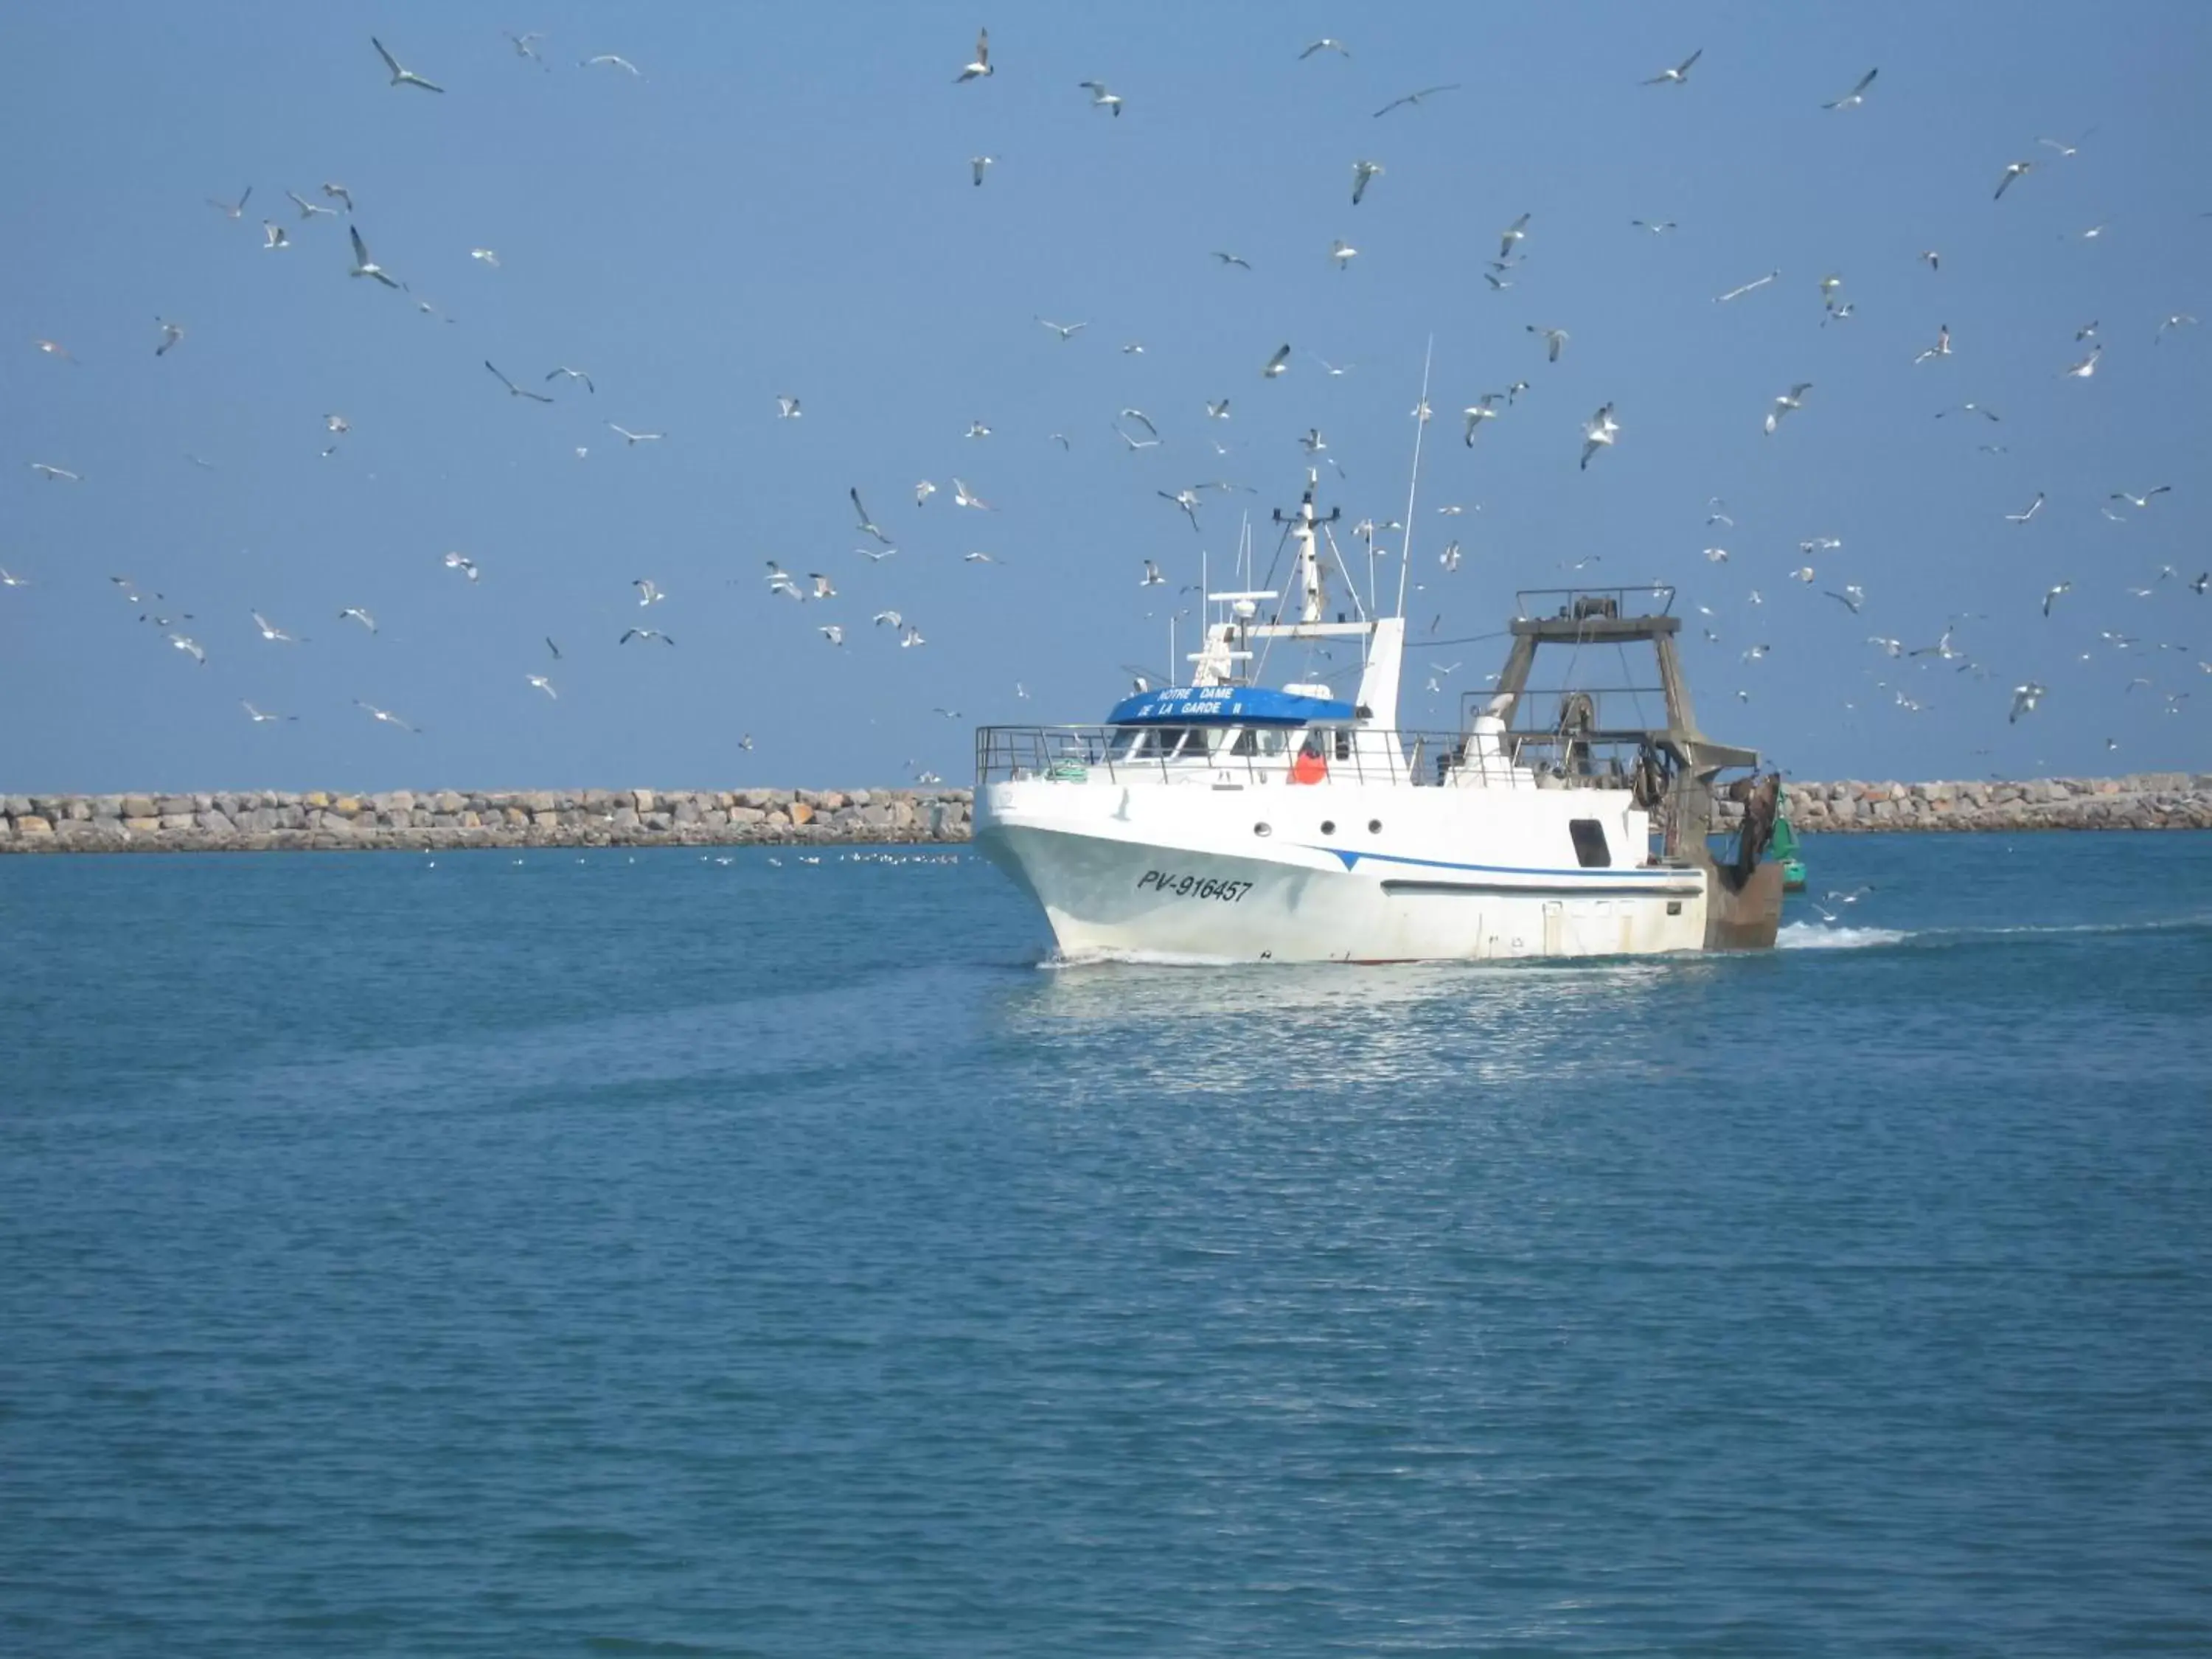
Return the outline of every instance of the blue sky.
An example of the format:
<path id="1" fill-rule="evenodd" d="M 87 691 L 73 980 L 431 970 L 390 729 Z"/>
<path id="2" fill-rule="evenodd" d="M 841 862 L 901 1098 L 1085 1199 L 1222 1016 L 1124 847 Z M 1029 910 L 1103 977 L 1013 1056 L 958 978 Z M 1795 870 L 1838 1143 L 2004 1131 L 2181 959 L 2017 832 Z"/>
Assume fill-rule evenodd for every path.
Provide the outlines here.
<path id="1" fill-rule="evenodd" d="M 2211 316 L 2211 8 L 2021 9 L 1707 6 L 967 8 L 240 6 L 11 7 L 0 36 L 0 198 L 11 257 L 0 294 L 0 564 L 28 584 L 0 589 L 0 788 L 871 785 L 927 768 L 964 781 L 978 720 L 1095 720 L 1127 685 L 1122 663 L 1163 664 L 1173 588 L 1234 551 L 1240 513 L 1291 504 L 1318 426 L 1347 519 L 1402 514 L 1423 349 L 1435 337 L 1434 422 L 1413 537 L 1413 629 L 1458 640 L 1501 628 L 1517 589 L 1589 574 L 1680 583 L 1703 723 L 1803 775 L 1955 776 L 2212 766 L 2212 601 L 2185 586 L 2211 562 L 2202 459 L 2212 327 L 2158 328 L 2173 313 Z M 1421 692 L 1431 660 L 1471 687 L 1504 656 L 1491 641 L 1410 651 L 1406 724 L 1449 724 L 1454 701 Z M 373 252 L 411 292 L 349 279 L 343 218 L 301 219 L 325 179 L 345 184 Z M 1974 672 L 1883 658 L 1869 635 L 1933 644 L 1950 616 Z M 160 592 L 209 659 L 198 667 L 109 579 Z M 833 575 L 840 598 L 799 605 L 767 592 L 765 562 Z M 1518 379 L 1531 386 L 1468 448 L 1457 410 Z M 1482 281 L 1502 228 L 1527 210 L 1529 233 L 1504 292 Z M 864 560 L 846 492 L 856 485 L 899 551 Z M 1223 478 L 1257 493 L 1206 492 L 1199 533 L 1157 492 Z M 1620 441 L 1578 471 L 1583 422 L 1611 401 Z M 992 25 L 994 76 L 956 87 L 980 21 Z M 372 33 L 445 94 L 387 86 Z M 1113 432 L 1120 410 L 1145 410 L 1163 442 L 1133 453 Z M 2106 349 L 2093 379 L 2065 378 L 2092 320 Z M 1773 437 L 1760 424 L 1777 392 L 1814 386 Z M 868 617 L 890 607 L 926 635 L 909 650 Z M 544 69 L 516 56 L 501 31 L 542 30 Z M 2039 711 L 2008 726 L 2012 686 L 2045 684 Z M 1462 88 L 1376 118 L 1391 97 L 1444 81 Z M 1638 83 L 1702 47 L 1686 86 Z M 1879 66 L 1863 108 L 1820 108 Z M 483 360 L 557 403 L 510 399 Z M 1119 118 L 1090 106 L 1086 77 L 1124 97 Z M 562 363 L 588 369 L 598 391 L 541 379 Z M 397 711 L 422 733 L 374 724 L 355 699 Z M 678 643 L 616 646 L 642 619 Z M 1571 331 L 1552 365 L 1528 324 Z M 1776 269 L 1778 282 L 1723 305 L 1714 296 Z M 1853 314 L 1823 326 L 1822 276 Z M 954 508 L 956 475 L 999 510 Z M 1353 161 L 1386 168 L 1352 207 Z M 307 640 L 264 642 L 252 609 Z M 1285 340 L 1297 354 L 1279 380 L 1258 371 Z M 254 188 L 237 222 L 205 204 Z M 1933 416 L 1972 398 L 2004 419 Z M 159 360 L 157 315 L 188 331 Z M 605 422 L 668 434 L 630 448 Z M 1913 365 L 1948 323 L 1952 356 Z M 1862 585 L 1859 617 L 1822 592 Z M 254 726 L 239 701 L 300 718 Z M 2010 161 L 2037 167 L 1991 202 Z M 1034 318 L 1090 325 L 1062 343 Z M 2140 510 L 2111 495 L 2173 487 Z M 1352 52 L 1297 56 L 1325 33 Z M 669 596 L 641 612 L 634 578 Z"/>

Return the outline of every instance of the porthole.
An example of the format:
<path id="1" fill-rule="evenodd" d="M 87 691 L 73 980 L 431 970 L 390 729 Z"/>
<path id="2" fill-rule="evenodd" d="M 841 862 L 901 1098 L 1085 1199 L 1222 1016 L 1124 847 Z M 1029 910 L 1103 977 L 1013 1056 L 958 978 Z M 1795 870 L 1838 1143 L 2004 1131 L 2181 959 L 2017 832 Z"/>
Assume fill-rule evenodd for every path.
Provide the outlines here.
<path id="1" fill-rule="evenodd" d="M 1382 827 L 1381 820 L 1377 819 L 1371 819 L 1367 826 L 1370 834 L 1377 834 L 1381 833 Z"/>
<path id="2" fill-rule="evenodd" d="M 1255 823 L 1254 832 L 1256 836 L 1266 837 L 1271 834 L 1271 826 L 1265 822 Z"/>
<path id="3" fill-rule="evenodd" d="M 1321 833 L 1326 836 L 1333 835 L 1335 831 L 1336 826 L 1334 820 L 1323 820 L 1320 826 Z"/>

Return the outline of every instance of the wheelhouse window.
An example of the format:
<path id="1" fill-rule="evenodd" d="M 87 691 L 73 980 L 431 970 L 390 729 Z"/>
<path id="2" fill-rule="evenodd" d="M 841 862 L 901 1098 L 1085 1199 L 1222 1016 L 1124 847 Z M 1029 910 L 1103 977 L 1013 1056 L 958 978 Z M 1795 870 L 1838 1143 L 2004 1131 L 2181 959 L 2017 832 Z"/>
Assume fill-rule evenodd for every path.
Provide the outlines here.
<path id="1" fill-rule="evenodd" d="M 1608 867 L 1613 863 L 1601 821 L 1592 818 L 1570 820 L 1569 828 L 1579 866 L 1585 868 Z"/>

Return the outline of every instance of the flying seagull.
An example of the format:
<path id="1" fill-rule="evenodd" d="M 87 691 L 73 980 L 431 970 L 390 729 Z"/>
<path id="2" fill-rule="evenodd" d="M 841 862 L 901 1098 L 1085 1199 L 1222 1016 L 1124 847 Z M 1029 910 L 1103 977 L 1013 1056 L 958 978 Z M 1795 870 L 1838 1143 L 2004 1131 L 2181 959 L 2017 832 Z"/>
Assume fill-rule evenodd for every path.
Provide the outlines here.
<path id="1" fill-rule="evenodd" d="M 1562 351 L 1570 337 L 1567 331 L 1562 329 L 1530 325 L 1525 326 L 1525 331 L 1539 337 L 1545 342 L 1547 350 L 1547 361 L 1554 363 L 1559 361 Z"/>
<path id="2" fill-rule="evenodd" d="M 1264 378 L 1278 378 L 1286 371 L 1292 348 L 1286 343 L 1280 347 L 1261 370 Z"/>
<path id="3" fill-rule="evenodd" d="M 521 398 L 547 404 L 552 404 L 555 400 L 550 397 L 520 387 L 495 366 L 489 360 L 485 359 L 483 365 L 506 387 L 511 397 Z"/>
<path id="4" fill-rule="evenodd" d="M 2103 347 L 2100 343 L 2093 345 L 2091 353 L 2062 372 L 2067 377 L 2087 379 L 2094 375 Z"/>
<path id="5" fill-rule="evenodd" d="M 1385 170 L 1381 164 L 1364 160 L 1358 160 L 1353 164 L 1354 179 L 1351 200 L 1352 205 L 1356 207 L 1362 200 L 1369 184 L 1374 178 L 1381 175 Z"/>
<path id="6" fill-rule="evenodd" d="M 1850 92 L 1823 104 L 1821 107 L 1827 110 L 1847 110 L 1859 107 L 1863 105 L 1865 94 L 1878 75 L 1878 68 L 1870 70 L 1859 80 Z"/>
<path id="7" fill-rule="evenodd" d="M 628 445 L 633 447 L 641 442 L 661 441 L 665 434 L 659 432 L 633 432 L 611 421 L 606 424 L 619 434 L 624 437 Z"/>
<path id="8" fill-rule="evenodd" d="M 356 262 L 349 275 L 355 277 L 369 276 L 389 288 L 398 289 L 401 287 L 384 269 L 372 259 L 365 243 L 356 227 L 349 226 L 349 233 Z"/>
<path id="9" fill-rule="evenodd" d="M 795 419 L 803 417 L 801 401 L 798 397 L 778 393 L 776 399 L 779 404 L 778 419 Z"/>
<path id="10" fill-rule="evenodd" d="M 324 182 L 319 187 L 322 193 L 328 198 L 343 201 L 349 214 L 353 210 L 353 203 L 348 188 L 341 183 Z"/>
<path id="11" fill-rule="evenodd" d="M 1949 356 L 1952 350 L 1948 325 L 1939 325 L 1939 333 L 1935 344 L 1922 350 L 1912 361 L 1914 366 L 1934 357 Z"/>
<path id="12" fill-rule="evenodd" d="M 207 198 L 209 204 L 233 221 L 240 221 L 246 206 L 251 197 L 252 186 L 249 185 L 245 188 L 237 202 L 228 203 L 215 198 Z"/>
<path id="13" fill-rule="evenodd" d="M 1779 273 L 1777 270 L 1716 297 L 1716 303 L 1724 303 L 1734 300 L 1746 294 L 1771 283 L 1778 278 Z"/>
<path id="14" fill-rule="evenodd" d="M 1121 96 L 1111 92 L 1103 82 L 1087 80 L 1079 83 L 1079 88 L 1088 90 L 1092 94 L 1091 103 L 1093 108 L 1108 107 L 1116 118 L 1121 113 L 1123 101 Z"/>
<path id="15" fill-rule="evenodd" d="M 310 220 L 317 216 L 337 216 L 337 210 L 310 202 L 295 191 L 287 189 L 285 194 L 300 210 L 302 220 Z"/>
<path id="16" fill-rule="evenodd" d="M 1702 56 L 1702 46 L 1679 64 L 1662 70 L 1659 74 L 1644 81 L 1643 84 L 1685 84 L 1692 69 Z"/>
<path id="17" fill-rule="evenodd" d="M 2052 605 L 2057 599 L 2070 590 L 2072 584 L 2069 581 L 2061 581 L 2047 590 L 2042 602 L 2042 613 L 2046 619 L 2051 616 Z"/>
<path id="18" fill-rule="evenodd" d="M 860 529 L 885 546 L 891 546 L 891 540 L 879 528 L 866 512 L 858 494 L 857 486 L 848 489 L 848 495 L 855 510 Z"/>
<path id="19" fill-rule="evenodd" d="M 411 85 L 433 93 L 442 93 L 444 88 L 404 68 L 383 46 L 380 41 L 372 36 L 372 44 L 391 73 L 391 86 L 397 87 Z"/>
<path id="20" fill-rule="evenodd" d="M 641 607 L 647 606 L 665 600 L 665 595 L 651 579 L 635 579 L 631 584 L 640 593 L 639 604 Z"/>
<path id="21" fill-rule="evenodd" d="M 448 551 L 443 556 L 442 562 L 445 568 L 462 571 L 471 584 L 480 580 L 480 570 L 477 564 L 466 556 L 458 551 Z"/>
<path id="22" fill-rule="evenodd" d="M 43 462 L 33 462 L 28 464 L 31 470 L 50 482 L 82 482 L 82 474 L 64 468 Z"/>
<path id="23" fill-rule="evenodd" d="M 2011 707 L 2008 718 L 2008 724 L 2016 722 L 2022 714 L 2033 712 L 2038 706 L 2040 696 L 2044 694 L 2045 687 L 2038 683 L 2032 681 L 2014 688 Z"/>
<path id="24" fill-rule="evenodd" d="M 988 29 L 979 30 L 975 58 L 956 78 L 956 84 L 994 74 L 994 69 L 990 63 Z"/>
<path id="25" fill-rule="evenodd" d="M 2160 485 L 2154 488 L 2139 496 L 2124 490 L 2113 491 L 2108 499 L 2125 501 L 2139 509 L 2147 508 L 2151 499 L 2171 491 L 2171 485 Z"/>
<path id="26" fill-rule="evenodd" d="M 970 158 L 971 173 L 974 185 L 979 187 L 983 184 L 987 170 L 996 162 L 996 157 L 989 155 L 977 155 Z"/>
<path id="27" fill-rule="evenodd" d="M 2046 499 L 2045 492 L 2039 491 L 2027 509 L 2018 514 L 2008 514 L 2004 515 L 2006 521 L 2022 525 L 2033 519 L 2043 507 Z"/>
<path id="28" fill-rule="evenodd" d="M 1063 325 L 1039 317 L 1034 319 L 1043 327 L 1056 333 L 1059 338 L 1063 342 L 1089 325 L 1088 321 L 1070 325 Z"/>
<path id="29" fill-rule="evenodd" d="M 1333 52 L 1348 60 L 1351 55 L 1347 46 L 1341 40 L 1329 37 L 1323 37 L 1310 43 L 1298 55 L 1299 61 L 1303 61 L 1324 50 Z"/>
<path id="30" fill-rule="evenodd" d="M 586 67 L 604 65 L 619 68 L 634 77 L 639 76 L 640 73 L 635 65 L 619 55 L 612 53 L 599 53 L 580 60 L 580 66 Z"/>
<path id="31" fill-rule="evenodd" d="M 256 724 L 270 722 L 295 721 L 298 716 L 260 711 L 251 702 L 241 700 L 241 706 L 248 714 L 251 720 Z"/>
<path id="32" fill-rule="evenodd" d="M 2000 199 L 2015 179 L 2033 170 L 2034 162 L 2022 161 L 2008 164 L 1993 196 L 1993 200 Z"/>
<path id="33" fill-rule="evenodd" d="M 277 251 L 289 247 L 289 237 L 283 228 L 270 221 L 264 221 L 263 224 L 264 234 L 264 251 Z"/>
<path id="34" fill-rule="evenodd" d="M 155 354 L 157 357 L 164 356 L 184 338 L 185 330 L 181 325 L 157 317 L 156 320 L 163 337 L 161 344 L 155 348 Z"/>
<path id="35" fill-rule="evenodd" d="M 676 643 L 672 637 L 656 629 L 631 627 L 619 637 L 618 645 L 626 644 L 634 640 L 658 640 L 667 645 L 672 646 Z"/>
<path id="36" fill-rule="evenodd" d="M 1393 100 L 1373 114 L 1377 118 L 1402 106 L 1418 106 L 1423 100 L 1437 94 L 1460 88 L 1461 83 L 1444 83 L 1423 88 Z"/>
<path id="37" fill-rule="evenodd" d="M 1812 383 L 1796 383 L 1787 392 L 1778 395 L 1765 420 L 1764 429 L 1768 435 L 1774 434 L 1782 419 L 1788 414 L 1801 408 L 1804 394 L 1812 388 Z"/>
<path id="38" fill-rule="evenodd" d="M 249 612 L 255 625 L 264 641 L 275 642 L 297 642 L 294 636 L 276 625 L 256 610 Z"/>
<path id="39" fill-rule="evenodd" d="M 181 633 L 171 632 L 167 636 L 173 647 L 191 656 L 198 665 L 204 666 L 206 662 L 206 654 L 204 649 L 194 641 Z"/>
<path id="40" fill-rule="evenodd" d="M 595 386 L 587 373 L 573 368 L 559 367 L 547 374 L 544 379 L 549 383 L 556 379 L 562 378 L 580 380 L 586 385 L 587 392 L 595 394 Z"/>
<path id="41" fill-rule="evenodd" d="M 377 707 L 362 700 L 355 699 L 355 704 L 367 712 L 378 722 L 392 725 L 404 731 L 416 733 L 419 730 L 392 712 Z"/>
<path id="42" fill-rule="evenodd" d="M 526 677 L 528 684 L 534 688 L 541 690 L 550 699 L 557 700 L 557 692 L 548 677 L 538 674 L 530 674 Z"/>
<path id="43" fill-rule="evenodd" d="M 1612 446 L 1616 441 L 1620 427 L 1613 416 L 1613 404 L 1609 403 L 1601 407 L 1585 425 L 1583 447 L 1579 465 L 1580 469 L 1586 470 L 1589 461 L 1600 449 Z"/>
<path id="44" fill-rule="evenodd" d="M 1212 256 L 1223 264 L 1224 267 L 1231 266 L 1239 267 L 1249 271 L 1252 269 L 1249 261 L 1232 252 L 1214 250 Z"/>
<path id="45" fill-rule="evenodd" d="M 962 481 L 956 477 L 952 481 L 956 493 L 955 506 L 988 511 L 996 510 L 981 498 L 972 494 Z"/>

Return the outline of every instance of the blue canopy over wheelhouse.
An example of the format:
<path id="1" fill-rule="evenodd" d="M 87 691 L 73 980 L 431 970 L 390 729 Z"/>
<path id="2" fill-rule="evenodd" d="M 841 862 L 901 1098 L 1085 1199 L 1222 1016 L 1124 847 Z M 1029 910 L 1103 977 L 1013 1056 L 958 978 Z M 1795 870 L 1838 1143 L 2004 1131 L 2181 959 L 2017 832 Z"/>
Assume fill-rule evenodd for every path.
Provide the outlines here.
<path id="1" fill-rule="evenodd" d="M 1106 719 L 1113 726 L 1229 726 L 1295 727 L 1355 720 L 1358 712 L 1352 703 L 1265 688 L 1214 686 L 1164 689 L 1139 693 L 1118 702 Z"/>

